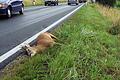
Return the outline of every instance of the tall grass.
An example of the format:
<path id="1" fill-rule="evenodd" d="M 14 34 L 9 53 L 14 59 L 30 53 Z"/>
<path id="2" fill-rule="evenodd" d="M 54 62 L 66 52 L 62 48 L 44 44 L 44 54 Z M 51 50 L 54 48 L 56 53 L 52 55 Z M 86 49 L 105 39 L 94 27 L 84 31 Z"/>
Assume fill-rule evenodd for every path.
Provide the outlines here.
<path id="1" fill-rule="evenodd" d="M 120 10 L 119 10 L 115 8 L 111 8 L 106 6 L 107 7 L 97 4 L 98 11 L 104 16 L 109 19 L 112 23 L 111 27 L 109 31 L 111 34 L 115 35 L 120 34 Z"/>

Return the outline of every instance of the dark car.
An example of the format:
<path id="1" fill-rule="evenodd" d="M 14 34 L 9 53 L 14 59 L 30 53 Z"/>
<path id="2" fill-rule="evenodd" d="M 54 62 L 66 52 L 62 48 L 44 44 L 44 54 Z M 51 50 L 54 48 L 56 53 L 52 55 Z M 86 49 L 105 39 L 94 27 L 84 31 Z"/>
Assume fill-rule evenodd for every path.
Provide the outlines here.
<path id="1" fill-rule="evenodd" d="M 68 5 L 74 4 L 78 5 L 78 1 L 76 0 L 68 0 Z"/>
<path id="2" fill-rule="evenodd" d="M 58 0 L 44 0 L 45 2 L 45 6 L 54 5 L 54 6 L 58 5 Z"/>
<path id="3" fill-rule="evenodd" d="M 14 12 L 20 12 L 18 13 L 23 14 L 24 8 L 23 0 L 0 0 L 0 15 L 6 15 L 9 19 L 11 17 Z"/>
<path id="4" fill-rule="evenodd" d="M 79 0 L 79 3 L 83 3 L 87 2 L 87 0 Z"/>

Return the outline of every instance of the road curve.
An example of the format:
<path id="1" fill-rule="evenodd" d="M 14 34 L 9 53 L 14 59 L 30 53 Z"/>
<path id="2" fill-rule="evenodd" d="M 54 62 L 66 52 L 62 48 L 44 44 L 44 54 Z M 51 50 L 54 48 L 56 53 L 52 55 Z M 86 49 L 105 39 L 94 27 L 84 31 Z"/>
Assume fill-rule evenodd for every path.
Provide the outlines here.
<path id="1" fill-rule="evenodd" d="M 3 19 L 5 18 L 0 19 L 0 56 L 2 55 L 13 48 L 29 38 L 39 32 L 46 28 L 46 27 L 50 25 L 67 14 L 72 11 L 79 6 L 72 6 L 64 5 L 60 5 L 58 6 L 54 6 L 48 7 L 42 6 L 44 7 L 38 7 L 34 9 L 35 8 L 26 9 L 24 13 L 24 15 L 19 16 L 16 14 L 10 19 Z"/>

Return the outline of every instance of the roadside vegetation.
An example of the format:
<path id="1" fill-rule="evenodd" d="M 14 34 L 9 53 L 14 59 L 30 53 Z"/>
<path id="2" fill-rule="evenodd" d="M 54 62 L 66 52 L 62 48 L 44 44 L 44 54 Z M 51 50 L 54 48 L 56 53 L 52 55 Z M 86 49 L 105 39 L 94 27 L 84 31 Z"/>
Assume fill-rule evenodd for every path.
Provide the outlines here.
<path id="1" fill-rule="evenodd" d="M 117 3 L 116 5 L 119 9 L 120 7 L 120 0 L 117 0 Z"/>
<path id="2" fill-rule="evenodd" d="M 25 7 L 26 6 L 33 6 L 33 0 L 24 0 Z M 35 0 L 36 2 L 36 6 L 39 5 L 43 5 L 43 0 Z"/>
<path id="3" fill-rule="evenodd" d="M 96 3 L 97 1 L 100 5 L 101 4 L 105 6 L 114 7 L 116 4 L 117 0 L 96 0 Z"/>
<path id="4" fill-rule="evenodd" d="M 110 19 L 108 20 L 112 22 L 111 28 L 107 31 L 110 31 L 108 32 L 114 35 L 116 35 L 120 34 L 120 10 L 119 10 L 115 8 L 113 8 L 105 7 L 101 5 L 97 5 L 97 7 L 100 12 L 103 16 L 107 17 L 107 19 Z"/>
<path id="5" fill-rule="evenodd" d="M 56 45 L 42 53 L 38 54 L 32 58 L 28 57 L 23 58 L 19 60 L 11 66 L 9 66 L 3 70 L 3 75 L 1 80 L 120 80 L 120 37 L 117 33 L 117 35 L 113 35 L 107 31 L 113 26 L 113 21 L 117 19 L 113 20 L 112 16 L 117 16 L 112 14 L 108 16 L 107 16 L 105 12 L 103 7 L 94 5 L 87 5 L 89 6 L 85 6 L 74 15 L 68 20 L 52 32 L 59 38 L 58 42 L 62 45 Z"/>

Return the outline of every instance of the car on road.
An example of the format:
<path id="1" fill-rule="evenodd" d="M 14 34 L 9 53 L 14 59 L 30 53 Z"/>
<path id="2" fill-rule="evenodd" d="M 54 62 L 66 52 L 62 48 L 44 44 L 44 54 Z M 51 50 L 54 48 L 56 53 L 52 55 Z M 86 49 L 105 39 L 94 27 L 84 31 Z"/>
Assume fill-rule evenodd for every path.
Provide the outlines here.
<path id="1" fill-rule="evenodd" d="M 45 6 L 49 6 L 54 5 L 54 6 L 58 5 L 58 0 L 44 0 L 44 2 Z"/>
<path id="2" fill-rule="evenodd" d="M 0 0 L 0 15 L 6 15 L 9 19 L 11 17 L 13 13 L 18 12 L 21 14 L 23 14 L 24 8 L 23 0 Z"/>
<path id="3" fill-rule="evenodd" d="M 87 2 L 87 0 L 79 0 L 79 3 L 83 3 Z"/>
<path id="4" fill-rule="evenodd" d="M 78 5 L 78 0 L 68 0 L 68 5 L 74 4 Z"/>

